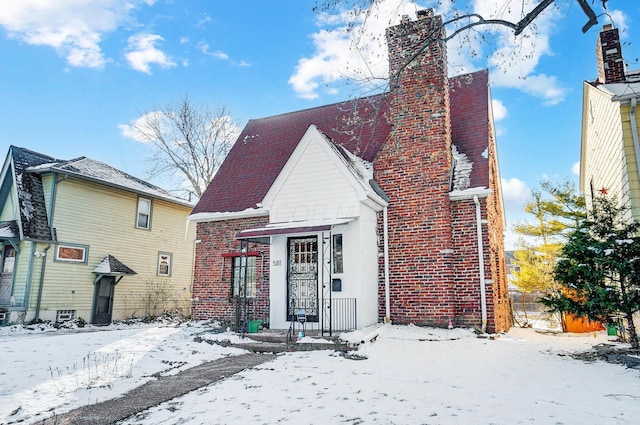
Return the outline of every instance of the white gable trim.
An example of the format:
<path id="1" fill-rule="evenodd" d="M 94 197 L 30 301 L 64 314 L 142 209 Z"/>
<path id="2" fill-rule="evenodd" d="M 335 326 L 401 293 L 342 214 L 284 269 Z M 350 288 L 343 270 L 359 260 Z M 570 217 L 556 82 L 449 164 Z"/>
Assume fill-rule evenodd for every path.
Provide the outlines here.
<path id="1" fill-rule="evenodd" d="M 192 214 L 187 217 L 188 221 L 197 223 L 204 222 L 220 221 L 233 219 L 250 218 L 264 216 L 268 216 L 268 211 L 262 208 L 249 208 L 242 211 L 232 212 L 217 212 L 211 213 L 209 212 Z"/>
<path id="2" fill-rule="evenodd" d="M 328 156 L 355 191 L 357 195 L 357 200 L 364 203 L 379 212 L 383 207 L 387 205 L 387 202 L 374 192 L 367 182 L 366 185 L 338 151 L 336 146 L 321 133 L 316 126 L 311 124 L 289 158 L 282 170 L 266 194 L 262 202 L 262 207 L 269 211 L 272 207 L 276 197 L 299 162 L 308 146 L 315 141 L 326 152 Z"/>

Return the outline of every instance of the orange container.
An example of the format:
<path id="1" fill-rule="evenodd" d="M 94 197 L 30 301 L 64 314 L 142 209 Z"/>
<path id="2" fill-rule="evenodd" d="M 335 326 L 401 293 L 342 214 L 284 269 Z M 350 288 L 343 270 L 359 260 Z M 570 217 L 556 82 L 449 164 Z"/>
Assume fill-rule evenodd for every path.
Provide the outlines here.
<path id="1" fill-rule="evenodd" d="M 565 314 L 566 326 L 566 332 L 581 333 L 590 332 L 604 330 L 605 328 L 602 323 L 596 321 L 592 321 L 584 317 L 577 317 L 573 315 L 567 313 Z"/>

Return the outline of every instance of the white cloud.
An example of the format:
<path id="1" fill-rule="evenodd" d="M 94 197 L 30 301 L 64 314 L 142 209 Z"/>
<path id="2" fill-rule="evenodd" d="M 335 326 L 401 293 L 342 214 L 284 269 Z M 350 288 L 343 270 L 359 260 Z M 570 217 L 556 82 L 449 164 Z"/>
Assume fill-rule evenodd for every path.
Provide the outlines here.
<path id="1" fill-rule="evenodd" d="M 151 74 L 150 65 L 155 64 L 163 68 L 171 68 L 177 65 L 170 57 L 160 50 L 155 47 L 156 43 L 164 40 L 161 36 L 153 34 L 140 33 L 128 38 L 128 51 L 125 56 L 131 67 L 134 69 L 147 74 Z"/>
<path id="2" fill-rule="evenodd" d="M 525 200 L 529 196 L 530 190 L 523 181 L 519 179 L 514 177 L 509 179 L 502 179 L 502 188 L 503 196 L 505 200 Z"/>
<path id="3" fill-rule="evenodd" d="M 543 103 L 547 105 L 553 105 L 564 101 L 567 89 L 561 85 L 556 77 L 543 74 L 536 73 L 536 68 L 544 55 L 554 55 L 548 40 L 555 29 L 556 21 L 562 20 L 562 13 L 554 12 L 552 6 L 537 16 L 533 23 L 526 27 L 520 35 L 515 36 L 512 29 L 502 26 L 495 26 L 487 27 L 486 31 L 492 38 L 495 48 L 488 58 L 492 82 L 495 86 L 508 87 L 516 89 L 542 99 Z M 539 2 L 535 0 L 524 0 L 516 7 L 506 7 L 504 1 L 492 0 L 474 0 L 475 11 L 486 18 L 501 19 L 514 23 L 518 22 L 527 13 L 533 10 Z"/>
<path id="4" fill-rule="evenodd" d="M 614 9 L 610 9 L 608 12 L 608 16 L 611 22 L 615 27 L 619 29 L 620 37 L 624 39 L 628 38 L 627 28 L 629 25 L 630 18 L 622 11 Z"/>
<path id="5" fill-rule="evenodd" d="M 530 194 L 530 190 L 525 183 L 517 178 L 503 179 L 501 181 L 502 193 L 506 212 L 508 216 L 516 215 L 522 212 L 525 204 Z"/>
<path id="6" fill-rule="evenodd" d="M 417 3 L 411 0 L 381 0 L 374 3 L 375 10 L 367 15 L 344 11 L 340 13 L 319 15 L 317 22 L 319 30 L 310 36 L 315 50 L 312 55 L 300 59 L 289 82 L 299 96 L 305 98 L 316 98 L 321 88 L 347 81 L 358 83 L 364 78 L 375 85 L 387 78 L 387 50 L 384 29 L 397 23 L 404 13 L 415 19 Z M 544 104 L 553 105 L 565 100 L 566 90 L 555 76 L 537 73 L 536 68 L 542 56 L 553 54 L 548 41 L 557 20 L 562 19 L 562 14 L 547 9 L 520 36 L 515 37 L 511 29 L 496 25 L 477 27 L 450 40 L 447 49 L 449 73 L 455 75 L 486 67 L 490 67 L 492 84 L 496 86 L 511 87 L 542 99 Z M 494 18 L 517 22 L 537 5 L 538 0 L 522 0 L 517 7 L 508 7 L 503 0 L 470 0 L 453 2 L 448 0 L 438 3 L 438 13 L 443 14 L 445 21 L 459 14 L 479 13 L 486 18 Z M 448 34 L 456 28 L 454 24 L 447 27 Z M 489 53 L 488 57 L 483 57 L 483 49 Z"/>
<path id="7" fill-rule="evenodd" d="M 492 99 L 492 109 L 494 121 L 499 121 L 507 117 L 508 115 L 508 111 L 507 109 L 502 102 L 496 99 Z"/>
<path id="8" fill-rule="evenodd" d="M 198 48 L 203 54 L 214 57 L 221 60 L 229 60 L 229 56 L 225 53 L 222 51 L 218 50 L 213 52 L 209 51 L 209 44 L 201 40 L 198 44 L 197 46 Z"/>
<path id="9" fill-rule="evenodd" d="M 210 16 L 206 14 L 205 14 L 204 18 L 201 19 L 196 25 L 196 27 L 201 27 L 205 25 L 206 24 L 211 23 L 212 20 Z"/>
<path id="10" fill-rule="evenodd" d="M 141 143 L 148 143 L 148 139 L 144 137 L 139 129 L 145 129 L 149 134 L 153 134 L 153 130 L 148 125 L 148 123 L 160 118 L 159 114 L 155 112 L 150 112 L 132 121 L 127 124 L 120 124 L 117 126 L 121 133 L 124 137 L 135 141 Z M 157 117 L 152 116 L 157 114 Z"/>
<path id="11" fill-rule="evenodd" d="M 580 163 L 579 161 L 575 163 L 574 163 L 571 169 L 572 173 L 577 176 L 581 175 L 580 174 Z"/>
<path id="12" fill-rule="evenodd" d="M 294 73 L 290 78 L 289 82 L 299 97 L 311 99 L 317 97 L 319 88 L 340 81 L 349 79 L 354 82 L 374 86 L 387 77 L 388 71 L 385 34 L 385 29 L 391 25 L 397 24 L 403 13 L 414 16 L 417 6 L 413 1 L 397 0 L 385 0 L 373 3 L 374 10 L 368 15 L 346 11 L 335 15 L 321 14 L 316 22 L 322 28 L 310 36 L 315 50 L 314 54 L 299 60 Z"/>
<path id="13" fill-rule="evenodd" d="M 99 68 L 108 62 L 101 49 L 100 44 L 106 34 L 114 31 L 131 20 L 131 12 L 142 4 L 153 5 L 155 0 L 22 0 L 18 1 L 3 1 L 0 10 L 0 26 L 4 27 L 10 37 L 20 40 L 32 45 L 51 46 L 73 66 L 80 67 Z"/>

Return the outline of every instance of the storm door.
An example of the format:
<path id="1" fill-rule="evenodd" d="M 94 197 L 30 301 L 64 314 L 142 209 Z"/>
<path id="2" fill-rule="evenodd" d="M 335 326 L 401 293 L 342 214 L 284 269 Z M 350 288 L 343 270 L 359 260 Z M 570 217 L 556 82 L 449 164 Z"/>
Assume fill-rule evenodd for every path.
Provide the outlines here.
<path id="1" fill-rule="evenodd" d="M 97 325 L 110 325 L 112 317 L 113 301 L 115 285 L 115 276 L 104 276 L 96 283 L 95 287 L 94 310 L 92 324 Z"/>
<path id="2" fill-rule="evenodd" d="M 295 320 L 295 316 L 301 311 L 304 311 L 307 321 L 314 322 L 318 322 L 318 242 L 317 237 L 307 237 L 303 238 L 290 238 L 288 241 L 288 286 L 287 290 L 288 298 L 288 321 Z"/>
<path id="3" fill-rule="evenodd" d="M 12 286 L 13 280 L 13 275 L 15 263 L 15 250 L 11 245 L 6 245 L 2 254 L 2 267 L 0 270 L 0 304 L 9 304 L 11 299 Z"/>

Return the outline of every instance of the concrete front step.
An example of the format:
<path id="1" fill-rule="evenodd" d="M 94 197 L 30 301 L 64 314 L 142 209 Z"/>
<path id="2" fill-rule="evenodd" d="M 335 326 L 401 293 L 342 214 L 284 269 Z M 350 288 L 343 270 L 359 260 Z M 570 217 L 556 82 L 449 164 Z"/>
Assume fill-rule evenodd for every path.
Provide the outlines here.
<path id="1" fill-rule="evenodd" d="M 348 351 L 353 349 L 340 341 L 337 337 L 324 337 L 317 335 L 309 335 L 302 341 L 298 341 L 297 337 L 293 342 L 287 342 L 287 334 L 280 332 L 272 332 L 263 332 L 246 334 L 242 342 L 233 344 L 234 347 L 241 348 L 256 353 L 276 353 L 298 351 L 329 350 L 342 351 Z M 312 341 L 317 338 L 317 342 Z"/>

